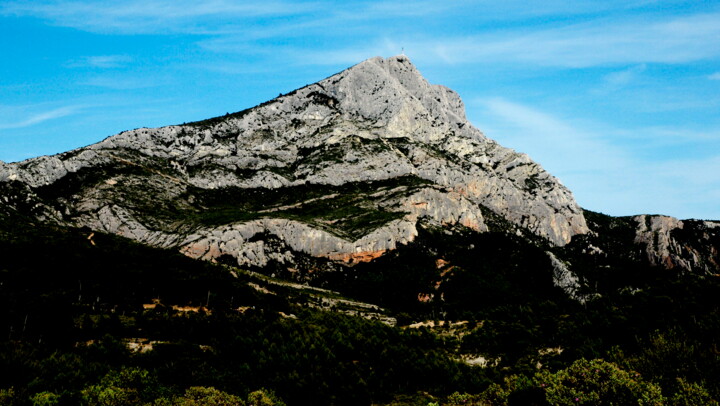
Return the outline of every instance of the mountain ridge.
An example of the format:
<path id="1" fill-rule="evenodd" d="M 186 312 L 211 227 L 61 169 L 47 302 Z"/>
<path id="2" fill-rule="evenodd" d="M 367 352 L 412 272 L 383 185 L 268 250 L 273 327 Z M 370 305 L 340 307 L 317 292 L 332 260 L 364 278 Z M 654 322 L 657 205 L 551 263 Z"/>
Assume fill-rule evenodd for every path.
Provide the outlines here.
<path id="1" fill-rule="evenodd" d="M 428 83 L 405 57 L 373 58 L 329 78 L 243 111 L 184 125 L 127 131 L 81 149 L 0 166 L 0 320 L 5 329 L 0 344 L 0 404 L 100 404 L 104 397 L 125 404 L 177 404 L 215 399 L 258 404 L 256 388 L 267 388 L 290 405 L 555 404 L 558 391 L 583 391 L 564 398 L 569 405 L 603 398 L 623 405 L 652 397 L 654 404 L 712 404 L 720 392 L 719 373 L 720 222 L 676 219 L 657 215 L 613 217 L 580 208 L 563 185 L 525 155 L 500 146 L 466 122 L 461 99 L 449 89 Z"/>
<path id="2" fill-rule="evenodd" d="M 192 257 L 216 261 L 231 256 L 237 265 L 261 267 L 275 261 L 291 267 L 298 252 L 347 264 L 367 262 L 412 241 L 418 234 L 418 225 L 445 226 L 458 225 L 479 233 L 489 231 L 488 212 L 507 220 L 516 233 L 527 231 L 561 247 L 589 231 L 583 212 L 566 187 L 526 155 L 501 146 L 468 123 L 461 98 L 449 88 L 429 84 L 405 55 L 371 58 L 330 77 L 240 112 L 188 124 L 126 131 L 89 146 L 55 155 L 0 166 L 0 182 L 19 182 L 26 190 L 25 200 L 35 202 L 34 210 L 42 219 L 121 235 L 159 247 L 174 248 Z M 671 256 L 669 243 L 657 248 L 647 245 L 659 264 Z M 268 244 L 260 235 L 273 235 L 279 244 Z M 684 252 L 673 261 L 678 262 L 694 252 Z M 638 230 L 638 241 L 647 243 L 648 239 Z M 672 228 L 663 228 L 652 232 L 669 234 Z"/>

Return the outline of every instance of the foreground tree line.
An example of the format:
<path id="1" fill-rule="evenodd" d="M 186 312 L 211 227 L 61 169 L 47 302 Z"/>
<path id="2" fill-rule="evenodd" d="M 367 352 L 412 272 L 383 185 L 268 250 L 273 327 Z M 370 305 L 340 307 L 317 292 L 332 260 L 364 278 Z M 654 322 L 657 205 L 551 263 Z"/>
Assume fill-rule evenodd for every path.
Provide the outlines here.
<path id="1" fill-rule="evenodd" d="M 244 398 L 209 387 L 190 387 L 181 394 L 173 394 L 173 390 L 160 384 L 157 379 L 146 370 L 135 368 L 126 368 L 110 372 L 104 376 L 98 384 L 89 386 L 81 390 L 77 399 L 80 405 L 95 406 L 119 406 L 130 405 L 155 406 L 286 406 L 283 402 L 277 398 L 274 393 L 263 389 L 251 392 Z M 60 394 L 47 391 L 34 393 L 29 399 L 29 404 L 36 406 L 50 406 L 62 404 L 64 399 Z M 0 391 L 0 405 L 7 405 L 26 404 L 28 399 L 20 399 L 11 387 Z"/>
<path id="2" fill-rule="evenodd" d="M 493 384 L 480 394 L 476 395 L 456 392 L 440 403 L 447 405 L 507 406 L 522 405 L 544 405 L 563 406 L 586 405 L 612 405 L 673 406 L 706 405 L 710 406 L 718 404 L 701 385 L 687 382 L 681 378 L 677 378 L 676 386 L 670 396 L 665 396 L 660 385 L 647 381 L 637 372 L 623 370 L 614 363 L 598 359 L 589 361 L 582 359 L 575 362 L 569 367 L 556 372 L 541 371 L 530 377 L 522 375 L 512 375 L 504 378 L 502 383 Z"/>
<path id="3" fill-rule="evenodd" d="M 575 362 L 568 368 L 556 372 L 540 371 L 532 377 L 513 375 L 504 378 L 503 382 L 493 384 L 480 394 L 472 394 L 456 392 L 442 399 L 420 395 L 406 403 L 399 399 L 391 404 L 413 404 L 432 406 L 446 405 L 451 406 L 494 406 L 535 405 L 572 406 L 576 405 L 709 406 L 719 405 L 702 386 L 678 378 L 676 390 L 669 396 L 664 396 L 661 387 L 642 378 L 639 373 L 623 370 L 613 363 L 598 359 L 589 361 L 583 359 Z M 88 386 L 81 390 L 78 398 L 79 404 L 89 406 L 123 406 L 127 405 L 150 406 L 286 406 L 272 391 L 263 389 L 251 392 L 245 398 L 210 387 L 189 386 L 182 394 L 174 394 L 172 388 L 164 386 L 146 370 L 138 368 L 125 368 L 109 372 L 95 385 Z M 0 390 L 0 405 L 5 406 L 28 404 L 35 406 L 50 406 L 62 404 L 62 395 L 47 391 L 35 393 L 27 399 L 20 399 L 10 387 Z M 311 403 L 306 399 L 296 403 Z"/>
<path id="4" fill-rule="evenodd" d="M 598 287 L 593 299 L 579 304 L 553 285 L 544 248 L 489 233 L 458 241 L 446 236 L 421 235 L 415 244 L 380 259 L 372 269 L 358 266 L 351 275 L 332 284 L 347 295 L 384 305 L 404 324 L 427 319 L 462 320 L 467 328 L 458 334 L 443 329 L 391 327 L 375 321 L 309 308 L 305 294 L 279 288 L 268 293 L 245 273 L 234 276 L 224 268 L 96 232 L 90 244 L 87 230 L 24 228 L 29 232 L 0 234 L 0 404 L 16 406 L 37 405 L 266 405 L 419 405 L 437 404 L 512 405 L 713 405 L 720 396 L 720 302 L 720 279 L 672 274 L 624 263 L 587 265 L 587 280 Z M 461 360 L 464 353 L 494 357 L 495 367 L 472 367 Z M 443 257 L 454 266 L 441 280 L 435 259 Z M 443 299 L 419 304 L 416 293 L 430 290 Z M 545 348 L 563 348 L 558 354 L 539 355 Z M 149 346 L 146 350 L 131 351 L 130 342 Z M 182 312 L 176 306 L 191 306 L 198 311 Z"/>

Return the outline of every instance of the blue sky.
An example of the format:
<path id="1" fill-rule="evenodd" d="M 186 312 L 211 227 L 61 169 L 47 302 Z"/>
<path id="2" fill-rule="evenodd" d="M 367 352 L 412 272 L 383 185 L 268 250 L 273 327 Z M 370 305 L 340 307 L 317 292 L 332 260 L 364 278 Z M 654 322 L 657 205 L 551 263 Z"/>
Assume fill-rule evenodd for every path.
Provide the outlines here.
<path id="1" fill-rule="evenodd" d="M 429 81 L 449 86 L 462 96 L 471 122 L 501 144 L 529 154 L 570 188 L 582 207 L 615 215 L 661 213 L 683 218 L 720 219 L 720 2 L 712 1 L 435 1 L 203 1 L 4 1 L 0 6 L 0 160 L 11 162 L 91 144 L 123 130 L 181 123 L 238 111 L 323 78 L 370 57 L 397 55 L 402 48 Z"/>

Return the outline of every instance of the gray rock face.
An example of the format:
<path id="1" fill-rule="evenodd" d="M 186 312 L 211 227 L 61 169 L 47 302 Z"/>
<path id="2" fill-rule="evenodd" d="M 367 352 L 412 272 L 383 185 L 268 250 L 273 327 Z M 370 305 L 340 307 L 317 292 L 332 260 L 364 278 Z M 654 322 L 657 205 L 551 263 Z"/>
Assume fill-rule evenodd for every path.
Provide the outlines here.
<path id="1" fill-rule="evenodd" d="M 569 269 L 567 265 L 557 258 L 553 253 L 548 251 L 546 253 L 550 259 L 553 270 L 553 284 L 557 287 L 561 288 L 569 297 L 581 303 L 585 303 L 587 300 L 586 296 L 581 293 L 582 286 L 578 277 Z"/>
<path id="2" fill-rule="evenodd" d="M 182 251 L 189 256 L 212 260 L 224 255 L 236 256 L 240 265 L 265 266 L 271 259 L 282 263 L 289 262 L 292 258 L 291 252 L 276 252 L 267 250 L 263 241 L 252 241 L 256 235 L 267 233 L 280 237 L 288 247 L 295 251 L 304 252 L 316 257 L 323 257 L 350 264 L 371 260 L 382 255 L 385 251 L 395 249 L 398 244 L 405 244 L 413 240 L 418 235 L 414 223 L 404 220 L 393 221 L 355 241 L 348 241 L 321 230 L 315 229 L 305 224 L 291 220 L 277 219 L 263 219 L 219 228 L 190 236 L 182 244 Z"/>
<path id="3" fill-rule="evenodd" d="M 689 220 L 681 221 L 673 217 L 657 215 L 642 215 L 632 218 L 639 224 L 636 233 L 635 242 L 645 245 L 648 260 L 653 265 L 662 266 L 669 269 L 677 268 L 686 271 L 703 274 L 715 274 L 720 272 L 720 257 L 717 252 L 720 245 L 720 222 Z"/>
<path id="4" fill-rule="evenodd" d="M 683 222 L 675 218 L 667 216 L 656 216 L 641 215 L 634 218 L 638 223 L 638 227 L 635 241 L 646 245 L 649 262 L 654 265 L 658 265 L 663 264 L 668 267 L 674 267 L 676 263 L 684 267 L 690 266 L 686 261 L 676 255 L 681 249 L 677 243 L 671 236 L 671 232 L 676 229 L 682 229 L 684 225 Z"/>
<path id="5" fill-rule="evenodd" d="M 262 266 L 270 259 L 281 262 L 291 257 L 274 251 L 253 237 L 270 232 L 293 250 L 348 263 L 370 260 L 414 238 L 419 220 L 440 226 L 458 224 L 479 232 L 488 230 L 481 206 L 557 245 L 567 244 L 574 235 L 588 232 L 583 214 L 568 190 L 556 179 L 527 157 L 488 139 L 465 119 L 464 105 L 456 93 L 444 87 L 427 83 L 405 55 L 386 59 L 372 58 L 326 79 L 242 112 L 187 125 L 127 131 L 93 145 L 55 156 L 37 158 L 15 164 L 0 164 L 0 181 L 19 180 L 40 193 L 66 223 L 121 234 L 140 241 L 166 247 L 176 247 L 191 256 L 212 259 L 229 254 L 241 264 Z M 217 198 L 212 205 L 204 202 L 206 194 L 245 190 L 261 195 L 278 191 L 293 195 L 312 186 L 334 191 L 311 199 L 261 207 L 251 201 L 236 204 Z M 379 183 L 386 185 L 375 193 L 367 190 L 343 201 L 344 190 Z M 311 202 L 328 202 L 328 213 L 300 214 L 300 208 L 309 208 Z M 230 212 L 229 217 L 218 224 L 215 218 Z M 358 214 L 368 221 L 352 221 Z"/>

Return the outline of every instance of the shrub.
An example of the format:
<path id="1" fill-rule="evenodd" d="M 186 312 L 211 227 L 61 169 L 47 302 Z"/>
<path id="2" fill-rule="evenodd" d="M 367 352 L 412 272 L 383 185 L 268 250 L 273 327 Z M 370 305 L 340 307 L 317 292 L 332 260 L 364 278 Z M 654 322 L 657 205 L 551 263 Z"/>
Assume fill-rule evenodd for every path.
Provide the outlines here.
<path id="1" fill-rule="evenodd" d="M 514 394 L 523 392 L 535 386 L 533 380 L 523 375 L 512 375 L 504 379 L 504 385 L 494 384 L 490 385 L 480 396 L 480 399 L 487 402 L 491 405 L 496 406 L 509 406 L 510 397 Z"/>
<path id="2" fill-rule="evenodd" d="M 144 402 L 149 402 L 159 397 L 166 391 L 148 371 L 140 368 L 125 368 L 115 371 L 111 371 L 103 377 L 98 385 L 93 385 L 86 388 L 80 393 L 84 404 L 91 406 L 120 406 L 136 404 L 141 404 Z"/>
<path id="3" fill-rule="evenodd" d="M 15 397 L 14 390 L 11 386 L 11 388 L 5 389 L 0 389 L 0 406 L 9 406 L 13 404 Z"/>
<path id="4" fill-rule="evenodd" d="M 261 389 L 253 392 L 248 395 L 247 404 L 249 406 L 285 406 L 285 404 L 279 399 L 276 396 L 272 391 Z"/>
<path id="5" fill-rule="evenodd" d="M 536 383 L 544 389 L 547 401 L 554 405 L 577 405 L 588 404 L 600 406 L 605 405 L 622 405 L 661 406 L 664 400 L 660 387 L 654 384 L 644 381 L 638 373 L 621 370 L 616 364 L 599 359 L 588 361 L 584 359 L 576 360 L 570 367 L 555 373 L 543 371 L 535 375 Z"/>
<path id="6" fill-rule="evenodd" d="M 668 399 L 668 406 L 717 406 L 718 402 L 712 399 L 707 390 L 702 386 L 696 383 L 687 382 L 681 378 L 677 378 L 677 386 L 678 390 Z"/>
<path id="7" fill-rule="evenodd" d="M 448 405 L 457 406 L 466 405 L 470 405 L 474 404 L 475 399 L 476 400 L 477 396 L 472 395 L 464 393 L 455 392 L 449 396 L 448 396 L 446 404 Z"/>
<path id="8" fill-rule="evenodd" d="M 31 397 L 31 402 L 33 406 L 53 406 L 58 404 L 60 400 L 60 395 L 50 392 L 41 392 L 37 393 Z"/>
<path id="9" fill-rule="evenodd" d="M 245 404 L 240 398 L 234 395 L 223 392 L 212 387 L 191 387 L 186 390 L 184 396 L 174 399 L 172 406 L 244 406 Z"/>

